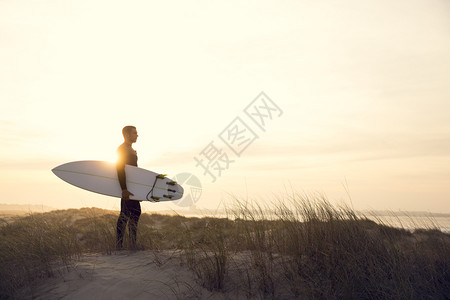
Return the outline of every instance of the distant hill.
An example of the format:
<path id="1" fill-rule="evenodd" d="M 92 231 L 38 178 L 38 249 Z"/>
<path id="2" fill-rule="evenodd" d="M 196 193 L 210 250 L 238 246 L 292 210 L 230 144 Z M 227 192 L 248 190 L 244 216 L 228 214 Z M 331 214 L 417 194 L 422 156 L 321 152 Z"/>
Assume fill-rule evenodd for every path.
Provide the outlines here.
<path id="1" fill-rule="evenodd" d="M 16 204 L 4 204 L 0 203 L 0 211 L 5 212 L 21 212 L 25 213 L 30 212 L 46 212 L 50 211 L 55 210 L 55 208 L 43 205 L 36 205 L 26 204 L 22 205 Z"/>

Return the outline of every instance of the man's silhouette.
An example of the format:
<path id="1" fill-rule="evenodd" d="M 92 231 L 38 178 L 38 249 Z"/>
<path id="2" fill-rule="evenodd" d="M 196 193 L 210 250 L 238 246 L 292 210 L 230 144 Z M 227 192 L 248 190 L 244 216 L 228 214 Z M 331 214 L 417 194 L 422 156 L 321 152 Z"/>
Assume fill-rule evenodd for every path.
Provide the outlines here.
<path id="1" fill-rule="evenodd" d="M 125 165 L 137 166 L 137 160 L 138 160 L 136 151 L 132 148 L 132 144 L 136 142 L 138 136 L 136 128 L 133 126 L 127 126 L 123 128 L 122 132 L 124 139 L 124 143 L 119 146 L 117 150 L 118 158 L 116 166 L 119 182 L 122 190 L 121 207 L 121 211 L 117 223 L 117 248 L 122 248 L 123 244 L 123 237 L 126 226 L 128 222 L 128 229 L 132 248 L 136 247 L 136 238 L 138 221 L 141 213 L 140 201 L 135 200 L 130 200 L 130 196 L 134 195 L 127 190 L 126 180 Z"/>

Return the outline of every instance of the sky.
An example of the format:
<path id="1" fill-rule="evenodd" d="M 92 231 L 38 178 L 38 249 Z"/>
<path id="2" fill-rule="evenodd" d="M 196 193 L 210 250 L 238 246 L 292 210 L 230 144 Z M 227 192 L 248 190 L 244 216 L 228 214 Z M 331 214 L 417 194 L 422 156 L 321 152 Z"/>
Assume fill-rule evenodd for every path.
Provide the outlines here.
<path id="1" fill-rule="evenodd" d="M 356 209 L 450 212 L 450 54 L 450 2 L 445 0 L 353 1 L 209 1 L 0 0 L 0 175 L 1 203 L 43 205 L 58 208 L 99 207 L 113 210 L 119 207 L 118 199 L 92 193 L 73 187 L 54 176 L 50 169 L 67 162 L 82 160 L 116 160 L 115 150 L 122 143 L 121 128 L 126 125 L 136 125 L 140 137 L 134 147 L 138 151 L 140 167 L 171 176 L 187 173 L 198 179 L 202 190 L 201 196 L 194 199 L 197 209 L 218 209 L 233 197 L 267 203 L 274 199 L 283 201 L 291 195 L 323 195 L 332 203 L 346 202 Z M 181 208 L 177 203 L 143 203 L 143 211 Z"/>

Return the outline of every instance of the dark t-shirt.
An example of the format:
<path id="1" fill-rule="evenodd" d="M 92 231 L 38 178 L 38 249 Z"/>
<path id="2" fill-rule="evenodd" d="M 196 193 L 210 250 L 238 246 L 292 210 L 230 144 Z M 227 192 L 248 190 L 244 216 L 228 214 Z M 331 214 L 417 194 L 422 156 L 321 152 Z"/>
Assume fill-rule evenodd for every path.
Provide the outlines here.
<path id="1" fill-rule="evenodd" d="M 127 189 L 126 185 L 125 166 L 126 165 L 130 165 L 138 167 L 137 166 L 138 157 L 137 159 L 137 153 L 132 147 L 127 145 L 124 143 L 124 144 L 120 145 L 117 150 L 118 158 L 116 166 L 118 175 L 119 182 L 122 189 Z"/>

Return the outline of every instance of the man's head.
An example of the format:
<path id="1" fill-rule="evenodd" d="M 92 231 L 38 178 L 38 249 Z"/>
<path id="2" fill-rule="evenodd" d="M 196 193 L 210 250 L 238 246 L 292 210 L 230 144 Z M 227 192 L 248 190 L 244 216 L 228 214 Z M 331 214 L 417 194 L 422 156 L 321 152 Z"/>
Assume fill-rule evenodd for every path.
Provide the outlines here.
<path id="1" fill-rule="evenodd" d="M 125 140 L 125 142 L 131 143 L 135 143 L 137 139 L 138 135 L 137 132 L 136 127 L 132 126 L 126 126 L 122 129 L 122 133 Z"/>

